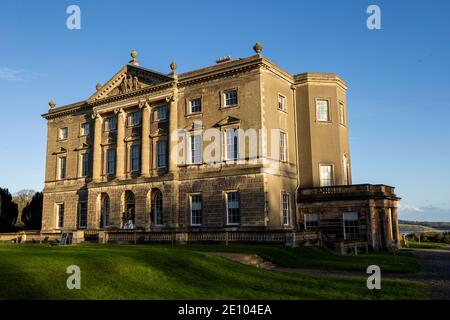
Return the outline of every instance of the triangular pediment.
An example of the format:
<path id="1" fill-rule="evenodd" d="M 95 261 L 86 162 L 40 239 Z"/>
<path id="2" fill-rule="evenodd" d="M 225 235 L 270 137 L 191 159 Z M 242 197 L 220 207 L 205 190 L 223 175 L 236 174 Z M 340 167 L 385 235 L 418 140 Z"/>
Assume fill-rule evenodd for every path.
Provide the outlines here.
<path id="1" fill-rule="evenodd" d="M 52 153 L 55 155 L 60 154 L 68 152 L 67 151 L 65 148 L 61 147 L 59 148 L 54 152 Z"/>
<path id="2" fill-rule="evenodd" d="M 86 143 L 82 143 L 82 144 L 78 146 L 78 147 L 74 149 L 76 151 L 85 150 L 90 148 L 90 145 Z"/>
<path id="3" fill-rule="evenodd" d="M 223 119 L 214 125 L 214 127 L 218 127 L 230 125 L 240 123 L 240 119 L 231 116 L 227 116 L 227 117 Z"/>
<path id="4" fill-rule="evenodd" d="M 145 68 L 128 64 L 116 73 L 106 84 L 97 86 L 97 91 L 87 100 L 90 102 L 113 96 L 124 94 L 142 89 L 146 87 L 164 83 L 173 80 L 173 78 L 167 75 Z"/>

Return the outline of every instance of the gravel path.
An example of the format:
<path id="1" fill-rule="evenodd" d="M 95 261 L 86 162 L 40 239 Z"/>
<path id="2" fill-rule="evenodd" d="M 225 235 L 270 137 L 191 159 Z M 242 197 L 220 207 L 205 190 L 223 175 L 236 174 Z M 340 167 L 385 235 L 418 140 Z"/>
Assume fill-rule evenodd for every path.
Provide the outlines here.
<path id="1" fill-rule="evenodd" d="M 411 252 L 417 257 L 422 269 L 421 273 L 409 273 L 405 274 L 399 273 L 382 273 L 382 278 L 423 281 L 428 284 L 431 295 L 431 299 L 436 300 L 450 300 L 450 246 L 434 249 L 402 249 Z M 246 264 L 255 266 L 261 268 L 283 272 L 296 273 L 300 273 L 315 276 L 352 277 L 362 277 L 367 278 L 368 275 L 364 272 L 352 271 L 330 270 L 295 268 L 286 268 L 277 266 L 268 261 L 264 260 L 256 254 L 230 253 L 226 253 L 216 252 L 215 254 L 220 256 Z"/>

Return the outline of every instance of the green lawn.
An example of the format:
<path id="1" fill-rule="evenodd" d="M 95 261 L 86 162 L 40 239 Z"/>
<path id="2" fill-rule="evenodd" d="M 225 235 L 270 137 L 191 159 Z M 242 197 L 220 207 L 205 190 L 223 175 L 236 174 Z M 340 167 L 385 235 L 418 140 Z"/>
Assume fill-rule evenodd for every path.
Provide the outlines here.
<path id="1" fill-rule="evenodd" d="M 189 246 L 152 245 L 94 245 L 55 247 L 43 245 L 0 245 L 0 299 L 416 299 L 429 298 L 424 284 L 416 282 L 397 280 L 382 280 L 382 290 L 367 290 L 365 278 L 327 277 L 321 278 L 298 274 L 292 274 L 259 269 L 222 258 Z M 78 265 L 81 269 L 81 290 L 70 290 L 66 288 L 66 268 L 70 265 Z M 282 248 L 273 247 L 274 252 Z"/>
<path id="2" fill-rule="evenodd" d="M 407 244 L 409 248 L 415 248 L 430 249 L 448 246 L 449 245 L 445 243 L 429 242 L 421 242 L 411 241 L 407 241 Z"/>
<path id="3" fill-rule="evenodd" d="M 231 252 L 254 253 L 280 266 L 292 268 L 312 268 L 342 270 L 361 271 L 365 272 L 369 265 L 378 265 L 382 272 L 405 273 L 420 272 L 420 267 L 416 259 L 412 254 L 403 252 L 395 254 L 384 253 L 374 254 L 343 255 L 327 249 L 316 247 L 303 247 L 291 248 L 283 246 L 243 245 L 231 245 L 227 246 L 207 245 L 190 245 L 185 246 L 191 250 Z"/>

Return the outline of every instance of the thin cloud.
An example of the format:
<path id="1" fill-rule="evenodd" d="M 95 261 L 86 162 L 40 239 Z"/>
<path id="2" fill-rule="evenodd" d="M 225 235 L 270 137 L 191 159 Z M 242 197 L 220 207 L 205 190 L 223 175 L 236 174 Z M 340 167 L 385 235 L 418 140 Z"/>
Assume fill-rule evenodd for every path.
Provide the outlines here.
<path id="1" fill-rule="evenodd" d="M 0 80 L 16 82 L 21 81 L 25 81 L 34 78 L 38 76 L 38 73 L 32 72 L 26 71 L 28 70 L 10 68 L 8 67 L 4 67 L 0 68 Z"/>
<path id="2" fill-rule="evenodd" d="M 405 220 L 418 221 L 423 221 L 444 222 L 450 222 L 450 208 L 443 208 L 431 206 L 416 207 L 405 204 L 400 206 L 399 211 L 399 219 Z"/>

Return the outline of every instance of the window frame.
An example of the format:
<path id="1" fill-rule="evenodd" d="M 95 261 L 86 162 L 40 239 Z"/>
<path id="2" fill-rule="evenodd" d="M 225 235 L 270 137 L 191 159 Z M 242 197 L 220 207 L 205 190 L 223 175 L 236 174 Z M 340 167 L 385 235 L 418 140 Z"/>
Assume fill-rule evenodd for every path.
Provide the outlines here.
<path id="1" fill-rule="evenodd" d="M 88 177 L 90 172 L 90 153 L 87 151 L 80 154 L 80 162 L 81 166 L 80 171 L 80 177 Z M 86 160 L 85 158 L 86 156 Z"/>
<path id="2" fill-rule="evenodd" d="M 230 89 L 224 90 L 222 94 L 223 103 L 222 104 L 222 108 L 231 108 L 238 107 L 239 105 L 239 92 L 238 88 L 232 88 Z M 236 103 L 232 104 L 227 104 L 227 95 L 231 93 L 234 92 L 236 93 Z"/>
<path id="3" fill-rule="evenodd" d="M 106 175 L 109 176 L 115 176 L 117 168 L 116 169 L 117 163 L 116 165 L 117 159 L 116 161 L 117 153 L 116 148 L 107 148 L 106 151 Z M 112 171 L 109 169 L 111 169 L 110 164 L 110 151 L 112 155 L 113 153 L 113 162 Z"/>
<path id="4" fill-rule="evenodd" d="M 129 158 L 130 168 L 129 166 L 130 173 L 138 173 L 141 169 L 141 153 L 140 144 L 131 144 L 129 148 L 129 154 L 130 154 Z M 138 165 L 137 166 L 137 168 L 134 168 L 134 164 Z M 133 153 L 134 149 L 136 154 Z M 136 158 L 134 157 L 135 155 L 136 157 Z"/>
<path id="5" fill-rule="evenodd" d="M 86 136 L 86 137 L 90 136 L 90 133 L 91 125 L 89 121 L 85 121 L 87 122 L 80 123 L 80 137 L 82 137 Z M 88 129 L 86 134 L 86 128 L 83 126 L 86 126 L 87 124 Z"/>
<path id="6" fill-rule="evenodd" d="M 287 134 L 285 131 L 282 130 L 278 130 L 280 131 L 279 152 L 279 161 L 282 162 L 288 162 L 288 149 L 287 151 L 288 145 L 287 146 L 288 141 Z M 282 144 L 282 138 L 284 135 L 284 143 Z M 283 150 L 282 146 L 284 144 L 284 148 Z"/>
<path id="7" fill-rule="evenodd" d="M 345 104 L 341 101 L 339 101 L 339 119 L 340 125 L 341 125 L 345 127 L 346 125 L 346 117 Z"/>
<path id="8" fill-rule="evenodd" d="M 69 130 L 68 132 L 68 127 L 60 127 L 62 128 L 58 128 L 58 141 L 64 141 L 68 140 Z M 62 137 L 62 132 L 65 131 L 66 135 L 65 137 Z"/>
<path id="9" fill-rule="evenodd" d="M 336 185 L 335 174 L 335 168 L 334 163 L 319 163 L 319 186 L 322 187 L 332 187 Z M 331 167 L 331 179 L 326 179 L 329 180 L 332 182 L 330 185 L 323 185 L 322 182 L 324 180 L 322 177 L 322 172 L 321 168 L 327 166 Z"/>
<path id="10" fill-rule="evenodd" d="M 117 116 L 110 116 L 105 119 L 105 123 L 104 130 L 106 132 L 112 132 L 117 131 Z M 111 120 L 114 120 L 114 124 L 115 124 L 114 128 L 112 130 L 110 127 Z"/>
<path id="11" fill-rule="evenodd" d="M 279 92 L 277 94 L 277 100 L 278 110 L 287 113 L 287 96 Z M 283 98 L 284 103 L 282 108 L 280 108 L 280 97 Z"/>
<path id="12" fill-rule="evenodd" d="M 130 111 L 127 115 L 127 127 L 132 127 L 130 128 L 142 126 L 141 125 L 142 121 L 141 117 L 141 113 L 140 110 L 136 110 L 134 111 Z M 138 122 L 136 123 L 135 124 L 136 119 L 136 117 Z M 132 119 L 132 120 L 130 124 L 130 119 Z M 135 116 L 136 115 L 138 116 Z"/>
<path id="13" fill-rule="evenodd" d="M 241 200 L 240 191 L 236 190 L 227 190 L 229 191 L 225 191 L 225 195 L 226 215 L 226 225 L 229 226 L 239 226 L 241 221 Z M 237 200 L 238 206 L 237 208 L 229 208 L 229 197 L 231 193 L 237 194 L 238 198 Z M 237 213 L 238 222 L 230 222 L 230 214 L 229 210 L 231 209 L 237 209 L 238 215 Z"/>
<path id="14" fill-rule="evenodd" d="M 324 98 L 316 98 L 315 101 L 315 116 L 316 122 L 321 123 L 331 123 L 331 103 L 330 99 Z M 319 119 L 319 113 L 318 102 L 320 102 L 323 101 L 327 102 L 327 120 L 323 120 Z"/>
<path id="15" fill-rule="evenodd" d="M 153 217 L 154 225 L 157 227 L 163 227 L 164 225 L 164 215 L 163 217 L 164 209 L 164 200 L 162 191 L 158 189 L 152 197 L 152 205 Z M 160 198 L 160 208 L 157 208 L 158 203 L 159 204 L 156 200 L 157 197 Z M 160 218 L 160 222 L 162 223 L 158 223 L 158 218 L 157 220 L 158 215 Z"/>
<path id="16" fill-rule="evenodd" d="M 355 211 L 351 211 L 342 213 L 343 229 L 344 240 L 356 240 L 360 239 L 359 225 L 359 221 L 360 217 L 359 212 Z M 346 214 L 352 214 L 352 213 L 357 215 L 356 219 L 347 219 L 345 218 Z M 351 222 L 354 224 L 352 225 L 346 225 L 346 222 Z M 354 229 L 352 230 L 357 232 L 348 232 L 347 229 Z M 347 235 L 351 235 L 350 237 Z"/>
<path id="17" fill-rule="evenodd" d="M 56 213 L 56 229 L 63 229 L 64 227 L 65 209 L 64 202 L 60 202 L 62 203 L 55 203 Z M 62 220 L 61 218 L 61 207 L 62 209 Z M 62 221 L 62 224 L 61 222 Z"/>
<path id="18" fill-rule="evenodd" d="M 307 230 L 315 230 L 319 228 L 319 214 L 317 213 L 304 213 L 304 229 Z M 316 216 L 316 218 L 315 220 L 307 219 L 307 216 L 314 216 L 312 215 Z M 308 225 L 311 221 L 315 222 L 316 225 L 313 227 Z"/>
<path id="19" fill-rule="evenodd" d="M 239 148 L 239 127 L 233 126 L 229 126 L 231 127 L 224 127 L 223 130 L 223 159 L 221 159 L 225 162 L 234 162 L 239 160 L 240 159 Z M 229 159 L 228 152 L 228 138 L 227 133 L 231 130 L 235 131 L 234 132 L 233 138 L 233 143 L 232 145 L 233 149 L 232 151 L 235 156 L 236 157 L 230 158 Z"/>
<path id="20" fill-rule="evenodd" d="M 188 115 L 194 115 L 201 114 L 203 110 L 203 106 L 202 99 L 201 97 L 197 97 L 189 100 L 189 104 Z M 193 111 L 193 101 L 199 101 L 199 106 L 200 110 L 198 111 Z"/>
<path id="21" fill-rule="evenodd" d="M 63 155 L 65 156 L 59 156 L 58 159 L 58 180 L 65 180 L 67 177 L 67 155 Z M 62 165 L 63 161 L 62 161 L 64 158 L 64 165 L 65 166 Z M 64 168 L 64 172 L 62 169 L 64 166 Z"/>
<path id="22" fill-rule="evenodd" d="M 188 157 L 188 161 L 187 163 L 191 165 L 201 165 L 203 162 L 203 137 L 202 133 L 194 132 L 189 134 L 189 142 Z M 200 157 L 199 162 L 194 162 L 195 153 L 193 153 L 193 145 L 195 148 L 195 138 L 197 137 L 201 138 L 199 143 L 200 145 L 199 153 L 200 151 Z M 194 148 L 194 152 L 198 150 Z"/>
<path id="23" fill-rule="evenodd" d="M 156 140 L 155 145 L 155 154 L 156 158 L 155 160 L 156 168 L 159 170 L 167 169 L 168 165 L 168 151 L 167 153 L 168 147 L 168 142 L 166 138 L 162 138 L 164 139 L 160 139 Z M 164 165 L 162 166 L 160 166 L 160 161 L 159 163 L 160 157 L 159 159 L 160 155 L 159 145 L 164 145 L 164 150 L 165 148 L 164 155 Z"/>
<path id="24" fill-rule="evenodd" d="M 169 107 L 165 104 L 161 105 L 155 106 L 153 113 L 153 116 L 154 122 L 161 122 L 168 121 L 169 115 Z M 158 111 L 165 109 L 165 117 L 160 119 Z"/>
<path id="25" fill-rule="evenodd" d="M 190 226 L 194 227 L 198 227 L 202 226 L 203 222 L 203 198 L 201 194 L 199 193 L 192 193 L 194 194 L 189 194 L 189 212 L 190 222 Z M 193 220 L 193 210 L 194 212 L 193 205 L 193 197 L 199 197 L 200 201 L 200 209 L 196 209 L 195 211 L 200 211 L 200 215 L 199 217 L 200 223 L 194 223 Z"/>
<path id="26" fill-rule="evenodd" d="M 282 221 L 281 221 L 283 226 L 286 227 L 291 225 L 291 213 L 292 215 L 291 208 L 291 198 L 290 193 L 285 191 L 281 191 L 281 198 L 280 196 L 281 204 L 281 217 Z M 285 197 L 287 197 L 287 206 L 285 209 Z"/>
<path id="27" fill-rule="evenodd" d="M 85 229 L 87 228 L 88 220 L 88 206 L 87 201 L 80 201 L 78 202 L 77 211 L 77 225 L 78 229 Z M 81 224 L 82 220 L 82 205 L 85 205 L 85 217 L 84 215 L 85 221 L 84 219 L 85 224 L 83 225 Z"/>

